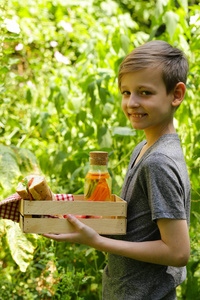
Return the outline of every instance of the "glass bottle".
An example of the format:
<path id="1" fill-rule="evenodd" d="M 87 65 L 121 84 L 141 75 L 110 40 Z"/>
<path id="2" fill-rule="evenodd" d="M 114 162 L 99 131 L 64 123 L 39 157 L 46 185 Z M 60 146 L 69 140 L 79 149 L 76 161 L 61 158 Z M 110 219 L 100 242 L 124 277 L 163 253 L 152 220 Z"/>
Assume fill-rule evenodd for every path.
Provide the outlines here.
<path id="1" fill-rule="evenodd" d="M 90 156 L 89 160 L 90 164 L 89 166 L 89 170 L 85 178 L 84 189 L 84 196 L 85 200 L 90 201 L 111 201 L 111 190 L 112 180 L 109 173 L 107 168 L 108 158 L 108 154 L 107 152 L 97 151 L 92 151 L 94 152 L 90 152 Z"/>

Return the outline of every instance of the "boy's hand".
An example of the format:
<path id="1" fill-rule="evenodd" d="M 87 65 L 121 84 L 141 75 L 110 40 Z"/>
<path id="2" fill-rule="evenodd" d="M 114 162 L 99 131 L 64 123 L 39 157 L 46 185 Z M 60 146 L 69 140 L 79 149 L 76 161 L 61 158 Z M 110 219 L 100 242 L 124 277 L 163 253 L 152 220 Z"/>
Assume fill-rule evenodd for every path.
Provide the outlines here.
<path id="1" fill-rule="evenodd" d="M 89 246 L 94 247 L 95 243 L 98 239 L 100 237 L 98 233 L 94 230 L 88 226 L 79 221 L 77 218 L 71 215 L 68 215 L 67 218 L 68 221 L 74 226 L 75 232 L 71 233 L 63 234 L 43 234 L 45 237 L 53 239 L 59 242 L 63 242 L 65 241 L 69 242 L 76 243 L 84 244 Z"/>

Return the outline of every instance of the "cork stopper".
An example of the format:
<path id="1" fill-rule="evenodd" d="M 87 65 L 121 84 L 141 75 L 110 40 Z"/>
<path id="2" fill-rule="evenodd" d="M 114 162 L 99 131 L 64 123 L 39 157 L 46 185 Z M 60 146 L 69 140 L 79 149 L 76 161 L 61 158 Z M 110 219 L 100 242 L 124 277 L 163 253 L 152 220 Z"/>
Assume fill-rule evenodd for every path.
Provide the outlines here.
<path id="1" fill-rule="evenodd" d="M 90 155 L 90 165 L 107 165 L 108 159 L 108 152 L 98 151 L 93 151 L 89 153 Z"/>

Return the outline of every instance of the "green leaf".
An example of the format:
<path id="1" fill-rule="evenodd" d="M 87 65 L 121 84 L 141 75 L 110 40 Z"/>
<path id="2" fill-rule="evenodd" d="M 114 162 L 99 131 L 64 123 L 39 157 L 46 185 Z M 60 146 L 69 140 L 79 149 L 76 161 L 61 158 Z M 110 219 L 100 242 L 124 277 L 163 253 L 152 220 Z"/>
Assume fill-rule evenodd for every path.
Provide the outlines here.
<path id="1" fill-rule="evenodd" d="M 62 108 L 63 108 L 65 102 L 63 98 L 61 93 L 59 93 L 61 92 L 57 93 L 55 97 L 54 96 L 55 106 L 58 114 L 60 114 L 62 112 Z"/>
<path id="2" fill-rule="evenodd" d="M 67 156 L 66 152 L 62 151 L 59 151 L 56 155 L 54 161 L 54 166 L 56 167 L 58 165 L 63 163 Z"/>
<path id="3" fill-rule="evenodd" d="M 36 174 L 41 173 L 39 169 L 39 165 L 38 161 L 36 157 L 30 150 L 18 147 L 11 145 L 11 149 L 12 149 L 16 156 L 17 162 L 19 167 L 22 174 L 34 173 Z"/>
<path id="4" fill-rule="evenodd" d="M 13 187 L 13 180 L 15 180 L 19 175 L 20 177 L 21 173 L 17 162 L 17 158 L 14 152 L 10 148 L 0 144 L 0 182 L 1 184 L 4 188 L 9 190 L 10 189 Z"/>
<path id="5" fill-rule="evenodd" d="M 92 82 L 88 85 L 87 92 L 91 98 L 90 105 L 92 110 L 94 109 L 96 100 L 95 94 L 96 82 L 94 81 Z"/>
<path id="6" fill-rule="evenodd" d="M 41 129 L 42 129 L 41 133 L 42 137 L 45 137 L 46 133 L 49 128 L 49 118 L 50 116 L 48 112 L 44 111 L 43 110 L 40 114 Z"/>
<path id="7" fill-rule="evenodd" d="M 85 111 L 81 110 L 77 115 L 78 119 L 82 121 L 82 122 L 86 122 L 85 121 L 87 115 Z"/>
<path id="8" fill-rule="evenodd" d="M 78 175 L 82 170 L 84 168 L 82 166 L 78 168 L 72 173 L 71 177 L 71 181 L 73 181 Z"/>
<path id="9" fill-rule="evenodd" d="M 27 89 L 26 96 L 27 102 L 30 104 L 32 100 L 32 94 L 30 89 Z"/>
<path id="10" fill-rule="evenodd" d="M 109 92 L 104 88 L 100 87 L 98 88 L 99 92 L 99 96 L 103 104 L 104 103 L 105 105 L 106 101 L 107 95 L 109 95 Z"/>
<path id="11" fill-rule="evenodd" d="M 168 32 L 171 38 L 172 39 L 174 35 L 175 31 L 176 30 L 179 19 L 179 15 L 178 15 L 172 11 L 168 11 L 164 14 L 163 19 L 163 20 L 166 25 L 167 32 Z"/>
<path id="12" fill-rule="evenodd" d="M 136 134 L 135 130 L 128 127 L 114 127 L 112 133 L 112 135 L 116 135 L 127 136 L 134 136 Z"/>
<path id="13" fill-rule="evenodd" d="M 186 13 L 188 13 L 188 0 L 178 0 L 179 4 L 183 7 Z"/>
<path id="14" fill-rule="evenodd" d="M 80 108 L 81 110 L 82 104 L 81 106 L 82 102 L 82 96 L 78 97 L 73 97 L 73 101 L 71 101 L 74 109 L 76 112 L 79 112 Z"/>
<path id="15" fill-rule="evenodd" d="M 33 258 L 33 254 L 35 249 L 34 245 L 27 239 L 25 233 L 24 235 L 19 227 L 19 224 L 11 221 L 10 220 L 6 220 L 5 222 L 6 226 L 6 237 L 7 241 L 12 257 L 16 263 L 19 267 L 21 272 L 25 272 L 29 264 Z"/>
<path id="16" fill-rule="evenodd" d="M 48 98 L 49 101 L 52 101 L 55 88 L 56 87 L 52 86 L 50 88 L 50 92 Z"/>
<path id="17" fill-rule="evenodd" d="M 61 175 L 66 177 L 67 172 L 68 173 L 71 173 L 72 174 L 76 168 L 76 165 L 74 161 L 67 159 L 69 160 L 67 160 L 63 163 L 62 168 Z"/>
<path id="18" fill-rule="evenodd" d="M 192 211 L 192 213 L 198 220 L 200 223 L 200 214 L 198 212 Z"/>
<path id="19" fill-rule="evenodd" d="M 18 64 L 20 61 L 20 59 L 16 58 L 9 58 L 8 64 L 11 65 Z"/>
<path id="20" fill-rule="evenodd" d="M 8 68 L 4 66 L 5 67 L 0 68 L 0 75 L 5 74 L 9 72 L 9 68 Z"/>
<path id="21" fill-rule="evenodd" d="M 115 61 L 114 66 L 115 74 L 117 74 L 118 76 L 119 68 L 119 67 L 125 57 L 126 56 L 124 56 L 120 58 Z"/>
<path id="22" fill-rule="evenodd" d="M 38 121 L 40 117 L 40 115 L 38 111 L 34 110 L 32 110 L 31 113 L 31 119 L 30 128 L 32 126 L 36 126 L 36 124 Z"/>
<path id="23" fill-rule="evenodd" d="M 60 85 L 60 91 L 66 103 L 68 100 L 68 94 L 69 92 L 67 87 L 62 85 L 61 87 Z"/>
<path id="24" fill-rule="evenodd" d="M 0 94 L 3 94 L 6 90 L 4 84 L 0 84 Z"/>
<path id="25" fill-rule="evenodd" d="M 149 41 L 151 41 L 155 35 L 159 27 L 159 25 L 155 25 L 152 29 L 149 37 Z"/>
<path id="26" fill-rule="evenodd" d="M 113 104 L 112 106 L 110 103 L 106 103 L 103 107 L 103 111 L 102 112 L 104 117 L 106 118 L 110 118 L 114 110 Z"/>
<path id="27" fill-rule="evenodd" d="M 94 128 L 92 126 L 88 126 L 87 125 L 86 130 L 84 133 L 84 137 L 91 137 L 94 133 Z"/>
<path id="28" fill-rule="evenodd" d="M 116 53 L 117 54 L 118 54 L 120 49 L 119 36 L 119 32 L 117 32 L 117 33 L 113 35 L 111 40 L 112 42 L 112 46 L 113 48 Z"/>
<path id="29" fill-rule="evenodd" d="M 166 6 L 169 0 L 158 0 L 156 1 L 155 12 L 155 17 L 158 18 L 161 14 L 162 16 L 163 11 L 164 11 L 163 7 Z"/>
<path id="30" fill-rule="evenodd" d="M 121 35 L 121 46 L 127 56 L 128 52 L 129 53 L 130 40 L 128 36 L 126 35 Z"/>
<path id="31" fill-rule="evenodd" d="M 100 127 L 102 128 L 98 128 L 97 135 L 98 139 L 98 143 L 101 149 L 102 148 L 111 148 L 112 144 L 112 139 L 111 135 L 109 131 L 106 127 Z"/>

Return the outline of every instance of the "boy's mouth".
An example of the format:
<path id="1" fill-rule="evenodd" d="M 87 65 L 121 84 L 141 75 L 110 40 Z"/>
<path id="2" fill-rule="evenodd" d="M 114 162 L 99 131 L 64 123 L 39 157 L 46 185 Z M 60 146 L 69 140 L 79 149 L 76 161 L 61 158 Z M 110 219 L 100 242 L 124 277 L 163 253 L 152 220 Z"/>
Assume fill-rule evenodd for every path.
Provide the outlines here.
<path id="1" fill-rule="evenodd" d="M 128 116 L 134 118 L 140 119 L 147 115 L 146 113 L 140 114 L 142 113 L 130 113 L 132 114 L 128 113 Z"/>

